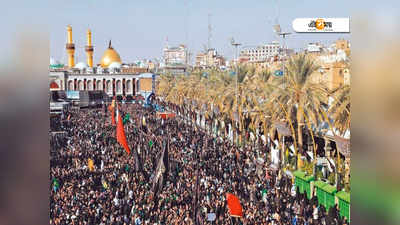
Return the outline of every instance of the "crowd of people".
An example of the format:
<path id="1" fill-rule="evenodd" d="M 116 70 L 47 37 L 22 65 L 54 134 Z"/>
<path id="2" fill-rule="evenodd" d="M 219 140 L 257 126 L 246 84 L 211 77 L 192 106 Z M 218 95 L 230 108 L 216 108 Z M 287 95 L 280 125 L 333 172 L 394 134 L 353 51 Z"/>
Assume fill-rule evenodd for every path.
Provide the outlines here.
<path id="1" fill-rule="evenodd" d="M 339 215 L 337 207 L 331 207 L 327 213 L 323 206 L 318 206 L 315 196 L 310 200 L 293 187 L 293 178 L 279 170 L 269 169 L 267 160 L 261 164 L 256 160 L 260 158 L 267 159 L 269 151 L 267 146 L 247 147 L 238 148 L 226 139 L 212 136 L 192 123 L 179 117 L 164 119 L 158 117 L 156 112 L 139 104 L 121 104 L 120 113 L 129 114 L 131 118 L 123 125 L 131 151 L 129 155 L 116 140 L 116 128 L 111 122 L 110 113 L 105 109 L 84 109 L 68 112 L 68 119 L 64 119 L 59 123 L 63 131 L 50 135 L 50 224 L 114 224 L 118 225 L 161 224 L 261 224 L 347 224 Z M 167 148 L 168 168 L 160 189 L 155 192 L 152 184 L 156 175 L 157 166 L 164 148 Z M 243 212 L 243 218 L 235 218 L 230 216 L 226 201 L 226 193 L 232 193 L 239 197 Z M 94 162 L 93 169 L 87 164 L 90 159 Z"/>

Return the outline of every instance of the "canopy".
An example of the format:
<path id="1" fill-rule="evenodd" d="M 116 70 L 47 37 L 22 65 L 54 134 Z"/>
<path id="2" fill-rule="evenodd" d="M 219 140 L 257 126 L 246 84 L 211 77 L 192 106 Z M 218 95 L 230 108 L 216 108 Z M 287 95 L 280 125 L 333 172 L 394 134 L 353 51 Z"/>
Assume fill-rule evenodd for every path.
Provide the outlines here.
<path id="1" fill-rule="evenodd" d="M 338 198 L 343 200 L 349 203 L 350 203 L 350 193 L 343 191 L 336 193 L 336 195 Z"/>

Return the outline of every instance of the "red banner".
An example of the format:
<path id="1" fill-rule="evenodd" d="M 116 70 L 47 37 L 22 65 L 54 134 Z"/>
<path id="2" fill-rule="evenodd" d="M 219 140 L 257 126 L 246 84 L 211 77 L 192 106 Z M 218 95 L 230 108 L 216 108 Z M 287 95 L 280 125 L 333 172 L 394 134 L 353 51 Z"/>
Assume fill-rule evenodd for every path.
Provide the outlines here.
<path id="1" fill-rule="evenodd" d="M 226 194 L 226 195 L 229 212 L 231 216 L 238 217 L 243 217 L 243 210 L 239 200 L 238 197 L 233 194 L 229 193 Z"/>

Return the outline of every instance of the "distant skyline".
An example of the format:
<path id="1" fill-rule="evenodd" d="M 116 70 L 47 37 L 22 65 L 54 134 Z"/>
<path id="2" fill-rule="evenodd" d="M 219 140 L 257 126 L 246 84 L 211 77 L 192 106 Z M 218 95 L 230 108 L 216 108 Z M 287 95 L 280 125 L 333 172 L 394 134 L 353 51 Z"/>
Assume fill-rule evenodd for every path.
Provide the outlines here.
<path id="1" fill-rule="evenodd" d="M 269 43 L 276 40 L 281 41 L 273 31 L 272 26 L 278 21 L 284 31 L 293 32 L 286 40 L 286 45 L 290 48 L 297 50 L 305 48 L 308 42 L 319 42 L 326 45 L 340 38 L 350 39 L 350 34 L 297 34 L 292 29 L 292 22 L 295 18 L 304 17 L 350 17 L 349 1 L 340 0 L 324 2 L 321 8 L 320 1 L 308 0 L 251 0 L 247 1 L 231 0 L 221 0 L 217 1 L 207 0 L 200 1 L 188 0 L 166 0 L 132 1 L 115 0 L 111 2 L 103 0 L 89 0 L 85 1 L 71 0 L 64 4 L 61 9 L 50 12 L 52 19 L 48 21 L 50 30 L 50 56 L 65 63 L 67 59 L 65 51 L 66 36 L 66 27 L 69 23 L 73 29 L 73 39 L 76 46 L 75 57 L 77 62 L 86 61 L 84 47 L 86 43 L 86 29 L 91 28 L 94 47 L 94 62 L 98 63 L 104 51 L 108 46 L 108 41 L 112 39 L 112 45 L 119 53 L 123 62 L 128 63 L 141 59 L 147 59 L 160 58 L 167 38 L 170 46 L 187 45 L 193 57 L 207 45 L 208 37 L 208 14 L 211 14 L 212 35 L 211 46 L 228 59 L 233 57 L 234 51 L 230 43 L 231 36 L 243 46 L 252 46 Z"/>

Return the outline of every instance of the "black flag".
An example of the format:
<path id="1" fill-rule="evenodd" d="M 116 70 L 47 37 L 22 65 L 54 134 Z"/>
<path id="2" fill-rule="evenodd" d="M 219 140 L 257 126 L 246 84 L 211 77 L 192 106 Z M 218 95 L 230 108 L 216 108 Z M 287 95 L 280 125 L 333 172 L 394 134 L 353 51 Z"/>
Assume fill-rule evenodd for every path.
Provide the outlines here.
<path id="1" fill-rule="evenodd" d="M 168 167 L 169 169 L 168 162 L 168 156 L 169 140 L 167 145 L 164 140 L 163 147 L 163 151 L 160 156 L 157 166 L 155 174 L 153 178 L 153 183 L 152 188 L 155 198 L 156 196 L 163 186 L 166 179 L 166 177 L 168 173 Z"/>

